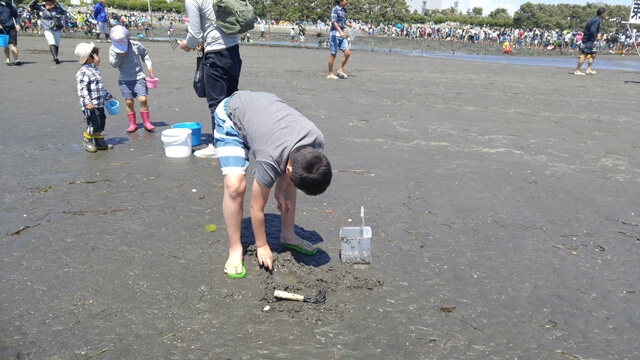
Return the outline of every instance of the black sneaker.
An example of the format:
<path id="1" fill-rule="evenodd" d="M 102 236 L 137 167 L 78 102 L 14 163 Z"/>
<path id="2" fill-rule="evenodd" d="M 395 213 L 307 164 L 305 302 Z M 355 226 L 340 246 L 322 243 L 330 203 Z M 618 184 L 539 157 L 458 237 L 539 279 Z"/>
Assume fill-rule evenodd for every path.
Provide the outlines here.
<path id="1" fill-rule="evenodd" d="M 87 151 L 92 153 L 97 152 L 97 149 L 94 143 L 94 139 L 92 138 L 87 138 L 85 135 L 85 138 L 83 140 L 83 145 L 86 150 Z"/>
<path id="2" fill-rule="evenodd" d="M 104 137 L 94 137 L 94 141 L 95 147 L 97 150 L 105 150 L 112 149 L 113 147 L 113 145 L 107 143 Z"/>

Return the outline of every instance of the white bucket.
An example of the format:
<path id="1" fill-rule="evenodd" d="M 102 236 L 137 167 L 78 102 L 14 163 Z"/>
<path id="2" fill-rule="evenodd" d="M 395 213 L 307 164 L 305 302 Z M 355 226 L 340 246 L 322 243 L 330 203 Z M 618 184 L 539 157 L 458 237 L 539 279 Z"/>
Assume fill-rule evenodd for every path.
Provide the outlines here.
<path id="1" fill-rule="evenodd" d="M 164 144 L 165 153 L 167 157 L 178 158 L 190 156 L 192 152 L 191 141 L 191 130 L 186 128 L 170 128 L 162 131 L 162 135 L 161 138 Z"/>

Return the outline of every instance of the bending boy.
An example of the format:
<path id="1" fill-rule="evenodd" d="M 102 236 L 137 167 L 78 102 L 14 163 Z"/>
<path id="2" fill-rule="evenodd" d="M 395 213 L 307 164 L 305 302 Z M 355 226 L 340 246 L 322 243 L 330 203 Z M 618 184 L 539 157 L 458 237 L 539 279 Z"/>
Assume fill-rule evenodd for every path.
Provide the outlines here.
<path id="1" fill-rule="evenodd" d="M 324 138 L 321 132 L 312 122 L 275 95 L 262 92 L 238 91 L 224 99 L 216 109 L 214 116 L 215 120 L 214 145 L 217 149 L 218 159 L 224 178 L 224 192 L 222 208 L 229 241 L 229 256 L 223 271 L 231 278 L 244 278 L 246 271 L 243 262 L 243 250 L 241 242 L 241 228 L 243 212 L 243 203 L 246 187 L 246 170 L 249 165 L 249 152 L 254 157 L 255 165 L 250 206 L 250 216 L 257 249 L 258 264 L 269 270 L 273 270 L 273 257 L 266 238 L 264 209 L 271 190 L 275 186 L 274 197 L 281 215 L 280 245 L 307 255 L 314 255 L 317 250 L 313 245 L 297 236 L 294 232 L 297 188 L 309 195 L 321 195 L 330 185 L 332 174 L 330 163 L 323 153 Z"/>

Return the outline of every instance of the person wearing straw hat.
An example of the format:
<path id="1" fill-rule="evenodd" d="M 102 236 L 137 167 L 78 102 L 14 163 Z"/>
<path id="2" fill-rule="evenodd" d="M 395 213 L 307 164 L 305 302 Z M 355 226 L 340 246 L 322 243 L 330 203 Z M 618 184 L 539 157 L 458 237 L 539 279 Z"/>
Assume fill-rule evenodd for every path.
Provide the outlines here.
<path id="1" fill-rule="evenodd" d="M 6 58 L 5 64 L 9 65 L 12 64 L 11 59 L 11 54 L 13 54 L 15 61 L 12 63 L 18 66 L 22 64 L 18 57 L 17 37 L 20 27 L 18 20 L 18 13 L 16 8 L 9 2 L 2 0 L 0 0 L 0 29 L 5 32 L 3 34 L 8 36 L 8 46 L 3 48 Z"/>
<path id="2" fill-rule="evenodd" d="M 34 0 L 29 4 L 29 8 L 35 11 L 41 11 L 41 16 L 42 28 L 55 63 L 59 64 L 58 54 L 62 30 L 65 26 L 67 12 L 66 8 L 55 0 L 45 0 L 43 4 L 37 4 L 38 0 Z"/>
<path id="3" fill-rule="evenodd" d="M 89 152 L 95 152 L 98 150 L 106 150 L 113 147 L 111 144 L 107 144 L 102 134 L 106 125 L 106 118 L 104 110 L 105 101 L 114 98 L 105 88 L 100 74 L 98 68 L 100 64 L 99 50 L 93 43 L 81 43 L 76 46 L 75 50 L 75 54 L 79 59 L 79 63 L 83 65 L 76 74 L 77 90 L 81 107 L 87 124 L 86 132 L 84 132 L 83 147 Z"/>

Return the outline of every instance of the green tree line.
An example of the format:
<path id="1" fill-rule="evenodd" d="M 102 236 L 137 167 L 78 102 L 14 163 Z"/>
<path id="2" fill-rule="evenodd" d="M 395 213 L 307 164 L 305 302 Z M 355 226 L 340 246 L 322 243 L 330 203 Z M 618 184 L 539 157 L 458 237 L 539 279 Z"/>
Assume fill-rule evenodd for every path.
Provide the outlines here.
<path id="1" fill-rule="evenodd" d="M 601 25 L 601 30 L 605 32 L 613 31 L 623 26 L 620 20 L 627 21 L 630 11 L 630 6 L 589 3 L 585 5 L 565 4 L 524 3 L 511 17 L 505 8 L 494 9 L 485 16 L 482 7 L 474 7 L 463 13 L 452 7 L 441 10 L 426 10 L 424 14 L 420 14 L 416 11 L 410 12 L 406 0 L 350 0 L 346 10 L 348 18 L 376 24 L 389 24 L 404 23 L 415 24 L 455 22 L 462 26 L 469 25 L 478 26 L 552 29 L 565 30 L 581 30 L 588 19 L 594 16 L 598 7 L 602 6 L 606 7 L 607 15 Z M 328 23 L 331 10 L 335 4 L 335 0 L 250 0 L 258 17 L 265 19 L 293 22 L 298 21 L 316 22 L 318 20 Z M 111 11 L 118 9 L 144 12 L 148 11 L 148 3 L 144 0 L 106 0 L 105 2 Z M 176 0 L 169 2 L 162 0 L 151 0 L 152 11 L 170 11 L 184 14 L 184 0 Z M 17 4 L 28 4 L 27 0 L 17 0 Z M 66 5 L 70 5 L 70 0 L 61 0 Z"/>

